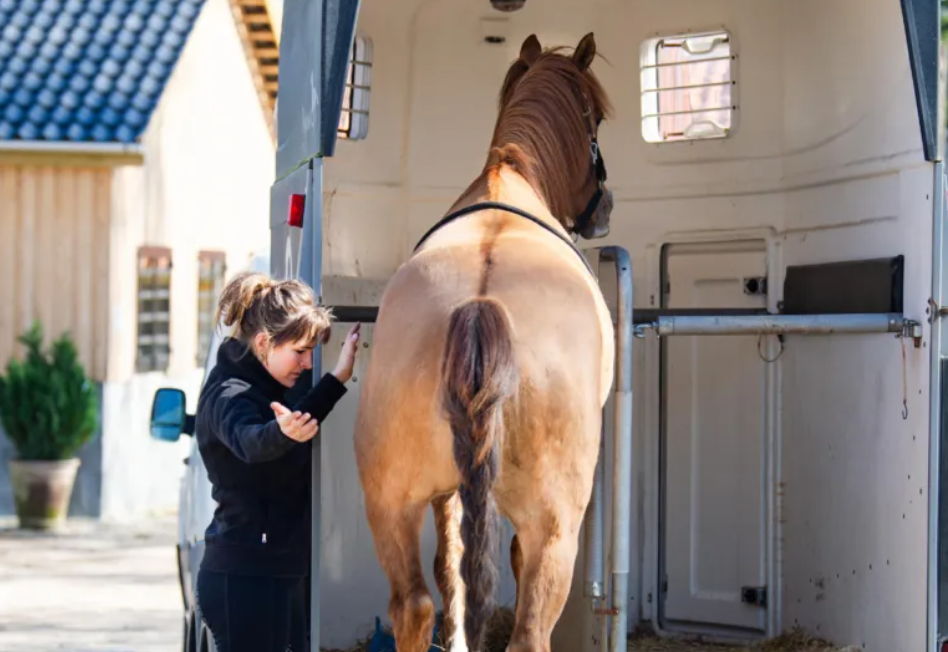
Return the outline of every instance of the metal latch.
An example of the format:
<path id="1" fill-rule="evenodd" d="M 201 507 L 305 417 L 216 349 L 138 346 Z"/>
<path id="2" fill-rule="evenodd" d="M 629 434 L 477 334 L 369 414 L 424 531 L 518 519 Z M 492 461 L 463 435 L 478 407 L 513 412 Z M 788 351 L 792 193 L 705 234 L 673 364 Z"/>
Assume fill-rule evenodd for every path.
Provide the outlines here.
<path id="1" fill-rule="evenodd" d="M 741 599 L 743 603 L 764 608 L 767 606 L 767 591 L 766 587 L 748 587 L 746 586 L 741 588 Z"/>
<path id="2" fill-rule="evenodd" d="M 766 276 L 761 276 L 759 277 L 747 277 L 743 279 L 743 288 L 744 294 L 752 296 L 766 296 L 768 293 L 767 287 L 768 287 Z"/>

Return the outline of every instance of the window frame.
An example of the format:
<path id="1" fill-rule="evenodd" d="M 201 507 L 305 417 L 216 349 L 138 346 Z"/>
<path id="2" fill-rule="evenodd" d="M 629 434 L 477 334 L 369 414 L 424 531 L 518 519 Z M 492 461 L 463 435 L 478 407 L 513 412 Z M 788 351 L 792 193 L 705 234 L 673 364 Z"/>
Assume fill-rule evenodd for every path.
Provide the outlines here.
<path id="1" fill-rule="evenodd" d="M 641 134 L 644 141 L 652 145 L 670 144 L 720 140 L 732 137 L 738 126 L 739 105 L 738 90 L 739 54 L 737 50 L 734 34 L 724 26 L 714 29 L 661 35 L 657 34 L 642 43 L 640 56 Z M 726 80 L 676 86 L 661 86 L 659 69 L 695 65 L 691 62 L 659 62 L 659 50 L 668 42 L 682 42 L 712 39 L 723 37 L 720 42 L 727 45 L 728 53 L 724 56 L 700 58 L 693 61 L 729 61 Z M 661 111 L 661 95 L 676 91 L 687 92 L 692 89 L 729 86 L 730 100 L 728 105 L 705 107 L 678 112 L 672 111 Z M 729 126 L 715 124 L 704 132 L 690 135 L 686 132 L 662 133 L 662 119 L 674 115 L 692 114 L 696 116 L 728 110 Z M 712 53 L 721 45 L 715 44 L 707 53 Z M 695 126 L 693 121 L 688 127 Z"/>
<path id="2" fill-rule="evenodd" d="M 171 339 L 173 253 L 170 248 L 158 246 L 140 246 L 136 253 L 136 371 L 140 373 L 157 372 L 165 372 L 169 367 L 172 348 Z M 155 333 L 153 328 L 148 328 L 151 332 L 145 333 L 145 324 L 165 323 L 165 333 Z M 148 305 L 149 310 L 145 310 L 146 302 L 163 301 L 167 304 L 165 310 L 157 310 L 154 305 Z M 167 284 L 161 285 L 156 282 L 162 269 L 166 272 Z M 151 347 L 148 355 L 142 352 L 147 347 Z M 163 315 L 163 319 L 155 318 Z"/>
<path id="3" fill-rule="evenodd" d="M 368 137 L 369 121 L 369 110 L 371 91 L 371 81 L 373 45 L 371 39 L 365 36 L 355 35 L 350 53 L 339 121 L 337 128 L 337 137 L 342 140 L 363 140 Z"/>
<path id="4" fill-rule="evenodd" d="M 215 318 L 218 301 L 226 281 L 227 267 L 226 252 L 218 250 L 198 250 L 197 255 L 197 313 L 196 326 L 197 330 L 196 351 L 196 364 L 199 368 L 204 366 L 212 344 L 214 330 L 216 326 Z M 205 274 L 208 264 L 211 272 Z M 205 288 L 205 282 L 209 283 L 211 287 Z"/>

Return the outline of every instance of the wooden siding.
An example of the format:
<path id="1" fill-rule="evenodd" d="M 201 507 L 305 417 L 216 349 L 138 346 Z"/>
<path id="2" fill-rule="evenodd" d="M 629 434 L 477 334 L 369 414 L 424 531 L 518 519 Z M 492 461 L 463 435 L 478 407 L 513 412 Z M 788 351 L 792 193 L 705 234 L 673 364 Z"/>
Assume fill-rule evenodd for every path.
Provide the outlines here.
<path id="1" fill-rule="evenodd" d="M 278 87 L 278 74 L 279 48 L 278 29 L 272 23 L 268 3 L 264 0 L 229 0 L 235 23 L 245 54 L 268 128 L 274 141 L 275 137 L 274 111 Z"/>
<path id="2" fill-rule="evenodd" d="M 41 321 L 49 340 L 67 330 L 72 333 L 87 371 L 95 380 L 104 380 L 107 368 L 109 255 L 112 169 L 105 167 L 73 168 L 69 167 L 0 165 L 0 366 L 5 366 L 11 354 L 21 355 L 15 338 L 37 318 Z"/>

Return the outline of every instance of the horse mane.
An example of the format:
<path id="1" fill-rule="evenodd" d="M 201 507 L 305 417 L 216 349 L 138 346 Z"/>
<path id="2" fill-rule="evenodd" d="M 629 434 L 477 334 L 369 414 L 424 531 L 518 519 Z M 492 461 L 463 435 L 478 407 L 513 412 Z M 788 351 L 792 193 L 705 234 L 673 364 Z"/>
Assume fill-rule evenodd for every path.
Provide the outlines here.
<path id="1" fill-rule="evenodd" d="M 589 124 L 576 118 L 591 109 L 602 120 L 611 115 L 612 108 L 604 90 L 591 70 L 581 72 L 570 57 L 561 53 L 562 47 L 545 50 L 531 66 L 519 58 L 508 71 L 499 95 L 499 113 L 491 143 L 491 149 L 484 171 L 488 179 L 505 164 L 520 173 L 543 200 L 554 217 L 562 221 L 567 228 L 572 225 L 577 184 L 586 179 L 589 172 Z M 590 105 L 584 105 L 584 96 Z"/>

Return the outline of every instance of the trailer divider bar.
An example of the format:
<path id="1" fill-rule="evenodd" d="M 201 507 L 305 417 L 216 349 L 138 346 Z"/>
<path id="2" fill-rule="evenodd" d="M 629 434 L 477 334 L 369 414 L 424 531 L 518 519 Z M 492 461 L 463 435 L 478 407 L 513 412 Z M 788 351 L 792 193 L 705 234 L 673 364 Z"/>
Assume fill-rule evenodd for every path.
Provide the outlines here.
<path id="1" fill-rule="evenodd" d="M 683 335 L 824 334 L 895 333 L 914 338 L 921 336 L 919 324 L 897 313 L 827 314 L 799 315 L 772 314 L 760 309 L 733 308 L 729 309 L 637 309 L 633 311 L 633 322 L 637 327 L 637 335 L 642 336 L 646 330 L 654 330 L 658 336 Z M 379 307 L 340 305 L 331 307 L 336 321 L 344 323 L 376 323 Z"/>
<path id="2" fill-rule="evenodd" d="M 895 313 L 870 313 L 866 314 L 841 314 L 787 315 L 773 314 L 736 316 L 724 315 L 694 316 L 661 316 L 651 324 L 642 327 L 654 329 L 659 336 L 684 335 L 808 334 L 861 333 L 905 333 L 914 323 L 904 319 L 903 315 Z"/>

